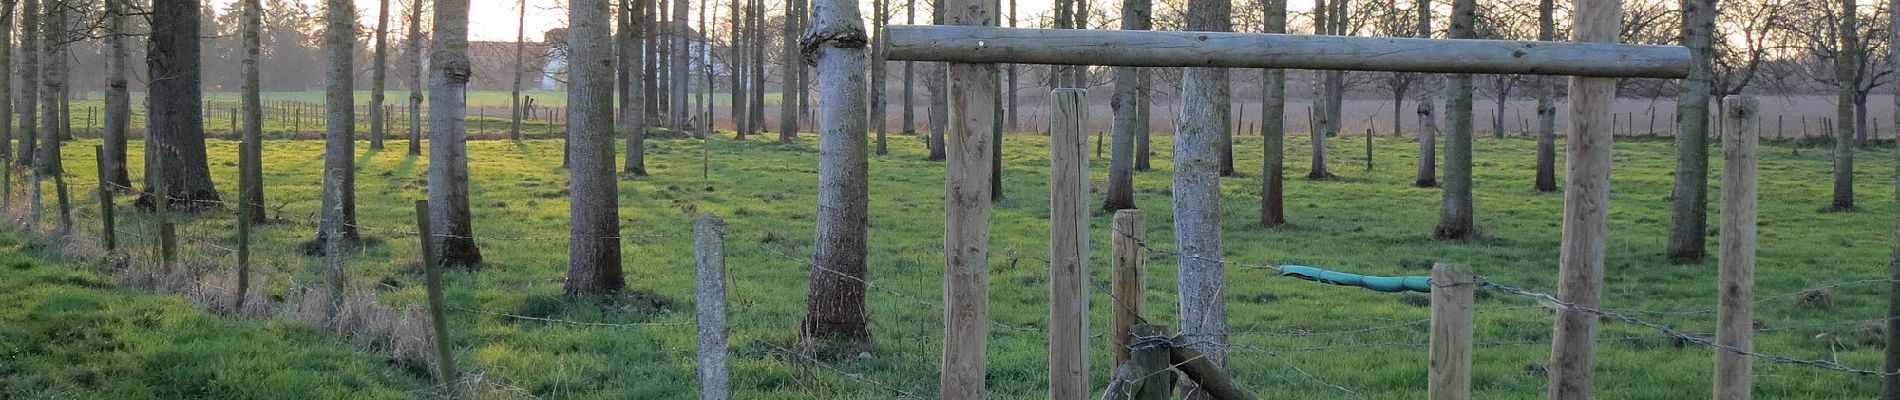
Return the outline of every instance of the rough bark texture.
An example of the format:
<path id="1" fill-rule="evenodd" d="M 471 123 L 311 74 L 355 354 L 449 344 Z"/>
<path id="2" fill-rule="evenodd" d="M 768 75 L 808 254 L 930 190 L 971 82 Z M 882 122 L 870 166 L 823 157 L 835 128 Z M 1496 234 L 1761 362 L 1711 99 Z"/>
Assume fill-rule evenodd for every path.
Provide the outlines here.
<path id="1" fill-rule="evenodd" d="M 324 43 L 327 59 L 325 94 L 326 126 L 324 160 L 324 201 L 342 201 L 338 204 L 324 203 L 322 210 L 341 213 L 336 215 L 325 214 L 324 221 L 341 221 L 337 230 L 324 229 L 321 233 L 328 234 L 340 231 L 348 239 L 358 238 L 354 213 L 354 164 L 355 158 L 354 62 L 356 14 L 354 4 L 347 0 L 326 0 Z"/>
<path id="2" fill-rule="evenodd" d="M 754 83 L 750 89 L 752 98 L 749 102 L 750 111 L 748 117 L 752 133 L 759 133 L 764 130 L 765 112 L 765 84 L 767 79 L 766 68 L 766 43 L 770 41 L 765 38 L 764 25 L 764 0 L 752 0 L 749 16 L 752 34 L 755 39 L 751 47 L 751 59 L 756 61 L 750 66 Z"/>
<path id="3" fill-rule="evenodd" d="M 571 216 L 568 273 L 565 290 L 568 295 L 611 293 L 624 288 L 621 261 L 617 184 L 614 173 L 613 74 L 613 49 L 609 37 L 609 0 L 569 0 L 570 27 L 567 38 L 570 73 L 568 119 L 571 145 L 570 212 Z"/>
<path id="4" fill-rule="evenodd" d="M 243 0 L 243 9 L 240 21 L 243 52 L 242 73 L 243 85 L 240 97 L 242 121 L 242 145 L 249 157 L 241 159 L 240 178 L 243 182 L 240 189 L 238 211 L 242 220 L 258 223 L 266 222 L 261 171 L 261 138 L 263 114 L 259 65 L 261 46 L 260 39 L 262 15 L 262 0 Z M 123 147 L 124 126 L 120 126 L 119 138 Z M 122 73 L 117 82 L 122 88 L 124 82 Z M 107 111 L 109 122 L 113 112 Z M 111 2 L 121 2 L 127 0 L 107 0 Z M 108 126 L 108 136 L 112 128 Z M 122 124 L 125 116 L 121 115 Z"/>
<path id="5" fill-rule="evenodd" d="M 424 56 L 422 50 L 424 37 L 421 25 L 423 7 L 420 0 L 412 0 L 407 10 L 408 18 L 407 52 L 406 57 L 411 64 L 409 70 L 411 77 L 410 81 L 409 110 L 408 154 L 414 156 L 421 154 L 423 102 L 424 98 L 422 92 L 424 85 Z"/>
<path id="6" fill-rule="evenodd" d="M 688 93 L 692 79 L 689 63 L 691 49 L 688 35 L 689 28 L 690 0 L 672 0 L 671 22 L 667 27 L 669 52 L 667 60 L 670 64 L 667 68 L 669 74 L 668 85 L 670 92 L 669 99 L 668 128 L 678 131 L 686 132 L 690 113 Z M 793 0 L 792 4 L 798 4 L 803 2 Z M 795 84 L 794 88 L 803 87 Z"/>
<path id="7" fill-rule="evenodd" d="M 1540 76 L 1531 78 L 1537 86 L 1536 113 L 1538 119 L 1534 190 L 1545 192 L 1554 192 L 1558 190 L 1555 174 L 1555 139 L 1556 105 L 1554 98 L 1557 87 L 1557 81 L 1555 77 Z M 1540 0 L 1538 10 L 1539 28 L 1538 41 L 1555 41 L 1554 0 Z"/>
<path id="8" fill-rule="evenodd" d="M 14 74 L 13 61 L 13 32 L 16 21 L 15 14 L 19 2 L 13 1 L 0 2 L 0 43 L 9 43 L 0 47 L 0 76 L 10 77 L 5 79 L 0 79 L 0 163 L 10 162 L 12 155 L 8 150 L 8 145 L 13 139 L 15 133 L 14 124 L 14 98 L 12 80 Z M 119 62 L 124 63 L 125 59 L 121 58 Z M 8 170 L 0 170 L 1 174 Z"/>
<path id="9" fill-rule="evenodd" d="M 803 90 L 801 67 L 804 59 L 798 47 L 799 30 L 796 22 L 803 12 L 802 7 L 803 1 L 794 0 L 787 2 L 786 15 L 782 29 L 782 45 L 781 86 L 779 133 L 779 142 L 790 143 L 796 139 L 799 127 L 796 97 L 798 92 Z"/>
<path id="10" fill-rule="evenodd" d="M 517 39 L 514 47 L 511 92 L 510 119 L 510 139 L 516 141 L 521 141 L 521 120 L 525 111 L 522 106 L 522 92 L 525 69 L 525 17 L 527 13 L 527 0 L 520 0 L 518 4 Z M 568 165 L 566 156 L 563 165 Z M 570 80 L 570 87 L 574 86 Z M 568 153 L 564 150 L 564 155 Z"/>
<path id="11" fill-rule="evenodd" d="M 1436 160 L 1437 156 L 1436 137 L 1438 133 L 1437 116 L 1435 112 L 1436 94 L 1433 85 L 1433 75 L 1422 75 L 1420 79 L 1418 97 L 1415 102 L 1419 122 L 1418 141 L 1419 145 L 1414 186 L 1421 187 L 1433 187 L 1438 186 Z M 1419 38 L 1430 39 L 1432 35 L 1431 20 L 1431 0 L 1419 0 L 1415 9 L 1417 13 L 1417 33 Z"/>
<path id="12" fill-rule="evenodd" d="M 868 200 L 868 161 L 866 153 L 866 90 L 867 38 L 856 0 L 821 0 L 815 3 L 814 27 L 803 39 L 802 47 L 817 64 L 819 97 L 829 106 L 819 109 L 819 177 L 814 254 L 803 334 L 810 339 L 868 340 L 870 335 L 865 318 L 865 267 Z"/>
<path id="13" fill-rule="evenodd" d="M 430 53 L 430 70 L 429 153 L 428 176 L 431 229 L 440 236 L 434 249 L 440 252 L 440 261 L 446 265 L 467 265 L 480 262 L 482 257 L 473 236 L 468 183 L 468 165 L 466 145 L 466 88 L 471 76 L 471 66 L 468 56 L 468 0 L 445 0 L 436 2 L 433 22 L 434 32 Z"/>
<path id="14" fill-rule="evenodd" d="M 1839 49 L 1834 60 L 1838 90 L 1836 128 L 1834 144 L 1835 159 L 1833 166 L 1833 196 L 1831 208 L 1835 210 L 1850 210 L 1855 209 L 1853 181 L 1854 149 L 1852 142 L 1856 118 L 1855 112 L 1856 88 L 1859 83 L 1857 21 L 1855 0 L 1842 0 L 1843 11 L 1839 27 Z"/>
<path id="15" fill-rule="evenodd" d="M 750 58 L 749 42 L 757 40 L 750 30 L 744 29 L 747 18 L 747 12 L 741 0 L 731 0 L 729 4 L 729 37 L 733 41 L 728 49 L 733 62 L 728 69 L 730 75 L 729 116 L 734 125 L 736 139 L 744 139 L 750 130 L 746 114 L 749 110 L 747 92 L 749 64 L 758 61 Z"/>
<path id="16" fill-rule="evenodd" d="M 39 182 L 43 179 L 50 179 L 54 186 L 59 216 L 59 231 L 62 235 L 71 234 L 72 230 L 71 208 L 64 176 L 61 154 L 61 141 L 67 134 L 68 123 L 70 119 L 66 113 L 65 89 L 68 78 L 67 49 L 67 20 L 71 4 L 48 3 L 44 22 L 45 38 L 42 44 L 45 60 L 42 80 L 43 124 L 40 134 L 41 146 L 33 188 L 36 208 L 34 215 L 38 217 Z"/>
<path id="17" fill-rule="evenodd" d="M 883 46 L 879 45 L 884 38 L 883 28 L 888 17 L 888 0 L 873 0 L 872 31 L 873 29 L 870 66 L 870 115 L 869 119 L 876 136 L 875 154 L 880 155 L 888 155 L 887 108 L 886 63 Z M 824 73 L 821 69 L 819 73 L 822 77 Z"/>
<path id="18" fill-rule="evenodd" d="M 1148 74 L 1148 70 L 1138 67 L 1115 67 L 1114 72 L 1114 92 L 1110 101 L 1114 121 L 1107 192 L 1101 208 L 1106 211 L 1111 211 L 1136 208 L 1133 197 L 1134 157 L 1136 136 L 1144 134 L 1148 127 L 1137 123 L 1138 109 L 1145 107 L 1141 100 L 1140 81 Z M 1151 30 L 1152 0 L 1124 0 L 1121 9 L 1122 21 L 1121 30 Z"/>
<path id="19" fill-rule="evenodd" d="M 127 166 L 127 145 L 130 120 L 129 84 L 127 79 L 129 56 L 125 25 L 128 6 L 124 0 L 107 0 L 106 35 L 104 39 L 107 43 L 106 77 L 107 81 L 104 96 L 102 144 L 105 153 L 108 182 L 119 187 L 114 190 L 126 190 L 132 187 Z M 10 127 L 2 128 L 10 131 L 0 135 L 0 148 L 11 135 Z M 4 126 L 10 121 L 10 117 L 0 118 L 0 126 Z M 8 89 L 6 83 L 0 83 L 0 92 Z M 4 58 L 0 58 L 0 63 L 5 63 Z M 10 71 L 0 71 L 5 72 L 10 76 Z"/>
<path id="20" fill-rule="evenodd" d="M 1219 162 L 1222 141 L 1229 129 L 1230 90 L 1227 70 L 1218 68 L 1188 68 L 1184 70 L 1180 114 L 1174 148 L 1175 167 L 1173 181 L 1174 234 L 1179 253 L 1177 288 L 1183 336 L 1191 337 L 1196 347 L 1216 365 L 1225 366 L 1227 325 L 1224 295 L 1224 274 L 1220 220 Z M 1223 32 L 1231 30 L 1231 4 L 1226 0 L 1190 0 L 1186 30 Z M 1184 382 L 1184 393 L 1198 393 L 1193 384 Z M 1206 398 L 1202 394 L 1187 399 Z"/>
<path id="21" fill-rule="evenodd" d="M 41 17 L 41 2 L 37 0 L 25 0 L 19 15 L 20 42 L 19 47 L 21 54 L 18 73 L 20 86 L 17 90 L 16 108 L 20 118 L 18 124 L 20 131 L 18 146 L 13 160 L 18 166 L 28 167 L 32 166 L 37 135 L 39 98 L 37 88 L 40 78 L 40 62 L 41 56 L 39 45 L 41 33 L 38 29 Z M 0 152 L 4 152 L 7 143 L 0 143 Z M 160 34 L 155 33 L 152 40 L 156 41 Z M 158 21 L 154 20 L 154 28 L 159 28 Z M 155 56 L 149 53 L 147 58 Z"/>
<path id="22" fill-rule="evenodd" d="M 1472 163 L 1471 144 L 1473 132 L 1473 93 L 1472 76 L 1467 74 L 1453 74 L 1447 80 L 1447 91 L 1449 95 L 1446 106 L 1451 126 L 1446 136 L 1445 150 L 1445 179 L 1440 210 L 1440 218 L 1434 236 L 1441 239 L 1463 239 L 1474 235 L 1472 192 Z M 1475 37 L 1475 0 L 1454 0 L 1452 24 L 1450 34 L 1452 39 L 1469 39 Z"/>
<path id="23" fill-rule="evenodd" d="M 943 63 L 931 63 L 925 83 L 931 96 L 927 118 L 930 132 L 926 142 L 929 152 L 928 159 L 935 161 L 945 160 L 945 132 L 948 125 L 949 111 L 947 77 L 947 65 Z M 931 0 L 932 24 L 944 24 L 944 13 L 943 0 Z"/>
<path id="24" fill-rule="evenodd" d="M 1713 49 L 1713 33 L 1716 10 L 1714 0 L 1682 0 L 1683 16 L 1682 26 L 1683 44 L 1690 49 L 1693 56 L 1688 78 L 1681 81 L 1676 113 L 1676 162 L 1672 222 L 1665 251 L 1666 257 L 1679 260 L 1699 260 L 1706 256 L 1708 171 L 1708 139 L 1710 132 L 1710 105 Z"/>
<path id="25" fill-rule="evenodd" d="M 1286 224 L 1283 195 L 1285 146 L 1285 133 L 1286 71 L 1282 69 L 1268 69 L 1263 71 L 1263 95 L 1260 131 L 1263 142 L 1262 182 L 1259 221 L 1262 226 L 1272 227 Z M 1287 5 L 1285 0 L 1267 0 L 1265 4 L 1264 33 L 1285 33 L 1287 24 Z"/>
<path id="26" fill-rule="evenodd" d="M 650 116 L 642 107 L 647 101 L 649 85 L 638 82 L 630 82 L 625 89 L 629 96 L 623 99 L 623 110 L 622 117 L 628 127 L 628 135 L 625 143 L 626 153 L 623 172 L 635 176 L 643 176 L 647 175 L 644 153 L 644 143 L 647 130 L 650 124 Z M 626 18 L 623 22 L 630 22 L 631 26 L 622 26 L 623 30 L 632 30 L 627 34 L 635 37 L 629 45 L 635 48 L 622 51 L 625 56 L 622 67 L 626 74 L 639 75 L 647 62 L 647 52 L 641 48 L 643 40 L 650 37 L 651 24 L 647 14 L 651 9 L 649 0 L 636 0 L 634 6 L 623 11 L 634 15 Z"/>
<path id="27" fill-rule="evenodd" d="M 163 186 L 168 188 L 171 208 L 194 208 L 216 203 L 218 195 L 210 177 L 206 156 L 203 124 L 200 61 L 200 3 L 192 0 L 157 0 L 152 3 L 151 24 L 152 28 L 147 51 L 147 66 L 152 78 L 148 86 L 148 98 L 163 99 L 168 101 L 148 102 L 148 133 L 145 182 L 149 190 L 138 202 L 143 205 L 156 205 L 158 199 L 152 196 L 151 189 Z"/>
<path id="28" fill-rule="evenodd" d="M 390 0 L 380 0 L 376 30 L 374 34 L 374 47 L 369 108 L 368 112 L 370 135 L 370 149 L 377 150 L 383 149 L 386 129 L 385 106 L 387 75 L 389 16 Z"/>

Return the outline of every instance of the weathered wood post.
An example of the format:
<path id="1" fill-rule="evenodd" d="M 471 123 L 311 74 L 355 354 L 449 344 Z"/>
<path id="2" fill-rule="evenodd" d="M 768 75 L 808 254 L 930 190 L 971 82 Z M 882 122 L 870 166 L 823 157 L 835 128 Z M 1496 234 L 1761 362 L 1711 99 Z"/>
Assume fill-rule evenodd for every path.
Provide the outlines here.
<path id="1" fill-rule="evenodd" d="M 1369 172 L 1374 170 L 1373 149 L 1373 132 L 1371 128 L 1367 128 L 1365 134 L 1366 169 Z"/>
<path id="2" fill-rule="evenodd" d="M 1190 380 L 1194 382 L 1211 398 L 1217 400 L 1258 400 L 1257 396 L 1242 387 L 1227 373 L 1206 356 L 1190 347 L 1184 336 L 1177 336 L 1171 345 L 1169 362 Z"/>
<path id="3" fill-rule="evenodd" d="M 1105 400 L 1167 400 L 1172 392 L 1174 374 L 1170 372 L 1168 341 L 1166 339 L 1166 327 L 1142 324 L 1131 328 L 1133 335 L 1148 339 L 1140 349 L 1133 351 L 1133 359 L 1112 369 L 1113 374 L 1100 399 Z"/>
<path id="4" fill-rule="evenodd" d="M 696 265 L 696 283 L 695 298 L 697 337 L 697 360 L 699 380 L 701 385 L 699 398 L 703 400 L 723 400 L 732 398 L 729 385 L 726 313 L 724 234 L 724 221 L 710 214 L 705 214 L 694 221 L 694 257 Z"/>
<path id="5" fill-rule="evenodd" d="M 1610 157 L 1613 140 L 1612 128 L 1601 125 L 1610 121 L 1614 104 L 1616 78 L 1570 77 L 1570 102 L 1571 138 L 1566 141 L 1567 165 L 1565 200 L 1557 298 L 1586 308 L 1599 306 L 1603 276 L 1609 194 Z M 1548 397 L 1554 400 L 1581 400 L 1591 398 L 1598 317 L 1575 309 L 1560 309 L 1556 315 L 1549 372 Z M 1580 1 L 1572 14 L 1573 42 L 1616 42 L 1621 28 L 1621 0 Z"/>
<path id="6" fill-rule="evenodd" d="M 108 177 L 107 159 L 101 145 L 94 146 L 99 181 L 98 188 L 98 195 L 100 203 L 100 213 L 102 225 L 101 238 L 103 250 L 110 254 L 116 247 L 116 233 L 111 182 Z"/>
<path id="7" fill-rule="evenodd" d="M 1054 115 L 1050 129 L 1050 276 L 1051 284 L 1050 369 L 1051 399 L 1080 399 L 1089 394 L 1088 364 L 1089 273 L 1089 181 L 1086 126 L 1087 116 L 1086 89 L 1060 88 L 1054 90 L 1052 96 Z"/>
<path id="8" fill-rule="evenodd" d="M 154 207 L 159 231 L 157 237 L 161 263 L 161 271 L 169 273 L 176 258 L 176 240 L 175 227 L 169 219 L 169 210 L 171 206 L 171 199 L 169 190 L 170 184 L 165 178 L 161 178 L 156 193 L 152 196 L 155 200 Z"/>
<path id="9" fill-rule="evenodd" d="M 1751 349 L 1753 329 L 1753 293 L 1757 231 L 1757 153 L 1758 137 L 1757 124 L 1758 100 L 1751 96 L 1728 96 L 1725 100 L 1726 133 L 1723 140 L 1718 287 L 1718 299 L 1716 344 L 1741 349 Z M 1715 353 L 1716 368 L 1713 387 L 1713 398 L 1719 400 L 1749 400 L 1752 396 L 1752 380 L 1750 360 L 1746 355 L 1719 349 Z"/>
<path id="10" fill-rule="evenodd" d="M 1429 375 L 1428 398 L 1434 400 L 1465 400 L 1471 397 L 1470 387 L 1474 315 L 1472 306 L 1476 287 L 1472 271 L 1467 266 L 1444 263 L 1437 263 L 1432 267 L 1430 300 L 1431 320 L 1429 354 Z"/>
<path id="11" fill-rule="evenodd" d="M 459 375 L 454 364 L 450 338 L 446 326 L 446 313 L 441 278 L 441 268 L 436 252 L 432 247 L 434 236 L 430 230 L 428 200 L 415 200 L 415 206 L 418 235 L 425 275 L 427 299 L 430 310 L 433 348 L 435 353 L 438 382 L 447 388 L 451 398 L 457 398 L 460 393 Z"/>
<path id="12" fill-rule="evenodd" d="M 1142 245 L 1146 239 L 1143 213 L 1137 209 L 1125 209 L 1115 212 L 1111 234 L 1112 260 L 1112 286 L 1111 297 L 1113 318 L 1111 328 L 1111 370 L 1130 358 L 1129 340 L 1133 327 L 1142 322 L 1145 311 L 1145 267 L 1149 252 Z"/>
<path id="13" fill-rule="evenodd" d="M 946 187 L 944 296 L 945 300 L 943 350 L 940 380 L 940 397 L 947 400 L 973 400 L 986 398 L 987 337 L 990 326 L 988 252 L 992 209 L 990 184 L 993 124 L 997 116 L 992 104 L 999 93 L 998 73 L 993 65 L 960 62 L 947 64 L 948 121 L 944 142 L 946 153 Z M 951 25 L 996 26 L 997 17 L 994 2 L 976 0 L 943 0 L 945 23 Z"/>

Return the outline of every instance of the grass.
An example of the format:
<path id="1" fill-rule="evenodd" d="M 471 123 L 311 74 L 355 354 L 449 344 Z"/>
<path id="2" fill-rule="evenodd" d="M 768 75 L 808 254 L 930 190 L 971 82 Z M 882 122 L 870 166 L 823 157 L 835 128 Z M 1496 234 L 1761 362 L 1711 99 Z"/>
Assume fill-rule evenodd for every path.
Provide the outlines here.
<path id="1" fill-rule="evenodd" d="M 0 366 L 0 398 L 97 398 L 130 399 L 224 398 L 383 399 L 407 398 L 429 385 L 426 371 L 419 376 L 385 366 L 384 360 L 321 331 L 299 324 L 276 321 L 231 321 L 203 312 L 181 298 L 141 293 L 117 285 L 116 280 L 81 261 L 68 259 L 48 247 L 9 229 L 0 235 L 0 312 Z"/>
<path id="2" fill-rule="evenodd" d="M 872 158 L 868 309 L 876 345 L 864 352 L 825 360 L 833 369 L 798 361 L 778 349 L 794 347 L 809 275 L 817 152 L 809 135 L 793 146 L 721 136 L 711 141 L 708 177 L 701 178 L 701 141 L 651 140 L 649 177 L 619 181 L 628 286 L 661 299 L 630 308 L 627 301 L 562 300 L 568 212 L 559 141 L 470 141 L 475 228 L 487 262 L 480 269 L 446 274 L 449 305 L 517 315 L 620 324 L 650 323 L 687 325 L 590 327 L 510 319 L 468 312 L 450 314 L 461 368 L 543 398 L 691 398 L 695 387 L 691 306 L 693 273 L 689 232 L 691 217 L 708 211 L 727 219 L 734 383 L 740 397 L 754 399 L 882 399 L 896 397 L 888 387 L 934 398 L 940 346 L 943 166 L 926 160 L 919 137 L 893 136 L 891 155 Z M 1440 191 L 1411 186 L 1416 143 L 1379 137 L 1375 171 L 1363 171 L 1363 145 L 1356 137 L 1334 147 L 1336 181 L 1307 181 L 1304 138 L 1290 139 L 1287 190 L 1289 226 L 1267 229 L 1255 225 L 1260 140 L 1242 136 L 1235 146 L 1243 175 L 1222 179 L 1225 257 L 1240 264 L 1303 264 L 1378 275 L 1424 275 L 1433 260 L 1466 263 L 1491 280 L 1547 293 L 1555 288 L 1563 195 L 1532 191 L 1533 141 L 1477 139 L 1476 207 L 1481 239 L 1454 242 L 1432 240 Z M 1756 348 L 1764 352 L 1878 369 L 1888 268 L 1893 243 L 1892 154 L 1884 148 L 1861 153 L 1858 179 L 1861 212 L 1827 212 L 1829 160 L 1824 150 L 1771 146 L 1763 149 L 1760 257 Z M 1242 384 L 1269 398 L 1416 398 L 1425 391 L 1427 312 L 1420 297 L 1318 285 L 1237 266 L 1227 271 L 1227 317 L 1240 345 L 1229 364 Z M 991 329 L 988 388 L 999 398 L 1045 397 L 1048 304 L 1046 254 L 1048 201 L 1046 138 L 1011 134 L 1004 148 L 1006 199 L 996 205 L 992 238 L 992 321 L 1014 329 Z M 1667 139 L 1620 138 L 1615 151 L 1604 301 L 1611 308 L 1669 312 L 1638 315 L 1692 332 L 1712 332 L 1715 292 L 1715 262 L 1672 263 L 1660 255 L 1668 227 L 1673 150 Z M 423 300 L 412 222 L 411 200 L 422 197 L 427 160 L 358 145 L 358 213 L 370 242 L 349 261 L 351 284 L 392 305 L 419 303 Z M 286 222 L 261 228 L 255 249 L 273 295 L 320 282 L 320 261 L 297 250 L 314 236 L 321 142 L 275 141 L 264 144 L 268 203 Z M 1709 394 L 1712 352 L 1627 325 L 1604 323 L 1598 353 L 1597 396 L 1608 399 L 1691 398 Z M 1506 399 L 1543 398 L 1551 315 L 1523 299 L 1482 291 L 1478 300 L 1475 397 Z M 1766 398 L 1874 398 L 1881 382 L 1874 378 L 1761 362 L 1755 368 L 1757 393 Z M 1156 247 L 1171 248 L 1168 137 L 1157 136 L 1155 170 L 1137 175 L 1137 199 Z M 1107 264 L 1110 215 L 1098 211 L 1093 218 L 1092 332 L 1108 332 Z M 96 231 L 91 141 L 81 139 L 66 150 L 78 215 L 88 236 Z M 1173 260 L 1158 257 L 1149 265 L 1149 320 L 1175 321 Z M 229 215 L 210 214 L 184 220 L 180 236 L 231 246 Z M 210 144 L 212 175 L 227 196 L 235 192 L 236 143 L 214 139 Z M 1091 377 L 1098 391 L 1107 377 L 1108 339 L 1093 339 Z M 208 250 L 216 273 L 230 274 L 229 258 Z M 1103 159 L 1090 166 L 1098 192 L 1107 172 Z M 146 229 L 144 216 L 124 216 L 123 229 Z M 1807 292 L 1803 290 L 1865 279 L 1877 280 Z M 138 177 L 138 142 L 131 163 Z"/>

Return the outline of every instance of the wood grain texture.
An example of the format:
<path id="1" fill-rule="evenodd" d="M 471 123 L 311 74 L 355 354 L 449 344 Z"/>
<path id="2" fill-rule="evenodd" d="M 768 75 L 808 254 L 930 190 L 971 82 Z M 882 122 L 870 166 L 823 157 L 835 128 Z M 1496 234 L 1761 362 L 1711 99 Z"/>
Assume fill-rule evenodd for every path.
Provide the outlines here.
<path id="1" fill-rule="evenodd" d="M 1112 265 L 1111 298 L 1112 302 L 1111 351 L 1112 367 L 1130 359 L 1131 354 L 1128 346 L 1134 326 L 1140 323 L 1145 312 L 1145 272 L 1148 250 L 1141 245 L 1146 239 L 1144 217 L 1140 209 L 1118 210 L 1114 217 L 1111 235 Z"/>
<path id="2" fill-rule="evenodd" d="M 1472 343 L 1474 316 L 1473 306 L 1475 287 L 1471 268 L 1461 265 L 1439 263 L 1433 266 L 1431 278 L 1430 308 L 1431 318 L 1429 353 L 1429 375 L 1428 398 L 1434 400 L 1462 400 L 1471 398 L 1471 386 Z"/>
<path id="3" fill-rule="evenodd" d="M 1720 206 L 1718 296 L 1716 344 L 1745 349 L 1751 348 L 1753 329 L 1753 294 L 1757 231 L 1758 130 L 1757 125 L 1758 99 L 1747 96 L 1729 96 L 1725 99 L 1723 147 L 1723 164 Z M 1712 398 L 1719 400 L 1747 400 L 1752 398 L 1752 380 L 1750 359 L 1746 355 L 1718 349 L 1715 353 L 1715 372 Z"/>
<path id="4" fill-rule="evenodd" d="M 1587 307 L 1599 307 L 1604 265 L 1613 123 L 1612 117 L 1616 80 L 1608 78 L 1572 77 L 1569 87 L 1571 136 L 1566 143 L 1566 184 L 1557 296 L 1560 300 Z M 1591 398 L 1594 362 L 1594 344 L 1599 319 L 1591 314 L 1566 309 L 1556 312 L 1551 359 L 1547 368 L 1549 372 L 1548 398 L 1554 400 L 1581 400 Z M 1583 42 L 1615 42 L 1620 31 L 1620 0 L 1579 0 L 1572 15 L 1573 40 Z"/>
<path id="5" fill-rule="evenodd" d="M 1089 219 L 1092 209 L 1088 207 L 1089 181 L 1086 122 L 1088 118 L 1086 90 L 1070 88 L 1055 89 L 1052 97 L 1054 114 L 1050 129 L 1050 277 L 1051 287 L 1050 364 L 1051 399 L 1080 399 L 1089 395 L 1088 363 L 1089 327 Z"/>
<path id="6" fill-rule="evenodd" d="M 990 224 L 992 209 L 990 183 L 993 129 L 996 113 L 994 102 L 999 90 L 995 65 L 951 63 L 946 68 L 947 109 L 944 142 L 946 172 L 944 302 L 944 334 L 940 381 L 940 397 L 947 400 L 978 400 L 987 398 L 986 382 L 987 340 L 990 318 L 988 287 L 989 278 L 988 263 Z M 945 0 L 942 7 L 945 24 L 995 26 L 998 17 L 990 1 Z"/>

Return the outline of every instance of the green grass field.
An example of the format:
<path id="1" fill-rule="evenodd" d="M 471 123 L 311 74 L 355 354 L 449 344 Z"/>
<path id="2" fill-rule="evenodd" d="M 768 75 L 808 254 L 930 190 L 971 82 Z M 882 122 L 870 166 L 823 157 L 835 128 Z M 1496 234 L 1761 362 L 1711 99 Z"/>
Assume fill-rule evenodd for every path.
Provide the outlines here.
<path id="1" fill-rule="evenodd" d="M 710 142 L 708 176 L 702 178 L 701 141 L 651 140 L 649 177 L 620 180 L 628 286 L 662 298 L 658 314 L 561 300 L 569 213 L 558 141 L 470 141 L 475 229 L 487 262 L 478 270 L 447 274 L 449 305 L 500 313 L 604 323 L 689 323 L 682 326 L 586 327 L 459 312 L 450 315 L 461 369 L 540 398 L 693 398 L 692 258 L 688 223 L 701 212 L 727 219 L 734 385 L 748 399 L 887 399 L 904 392 L 935 397 L 940 352 L 943 165 L 925 160 L 920 138 L 894 136 L 892 154 L 872 158 L 868 307 L 875 347 L 813 365 L 778 350 L 794 347 L 809 275 L 817 157 L 812 136 L 790 146 L 720 136 Z M 1267 398 L 1415 399 L 1425 394 L 1427 311 L 1422 296 L 1376 293 L 1278 277 L 1245 264 L 1302 264 L 1380 275 L 1425 275 L 1432 261 L 1464 262 L 1488 279 L 1537 291 L 1554 291 L 1563 195 L 1532 191 L 1533 141 L 1477 139 L 1476 210 L 1483 238 L 1460 243 L 1431 240 L 1440 193 L 1410 186 L 1416 145 L 1409 140 L 1378 138 L 1375 171 L 1365 172 L 1359 137 L 1334 143 L 1336 181 L 1305 181 L 1305 138 L 1291 138 L 1287 187 L 1289 226 L 1267 230 L 1255 225 L 1260 138 L 1242 136 L 1235 144 L 1243 175 L 1222 179 L 1225 257 L 1239 264 L 1227 271 L 1226 301 L 1236 350 L 1229 365 L 1241 383 Z M 1822 213 L 1830 188 L 1827 152 L 1774 145 L 1763 149 L 1757 350 L 1804 359 L 1831 359 L 1862 368 L 1879 369 L 1888 264 L 1894 239 L 1893 154 L 1883 148 L 1862 153 L 1858 179 L 1862 212 Z M 1012 134 L 1005 145 L 1006 197 L 995 208 L 991 263 L 992 328 L 988 386 L 997 399 L 1046 397 L 1047 247 L 1047 150 L 1045 137 Z M 1670 264 L 1660 255 L 1668 226 L 1673 151 L 1666 139 L 1622 138 L 1616 147 L 1604 302 L 1609 308 L 1656 311 L 1636 315 L 1695 333 L 1714 328 L 1715 263 Z M 351 284 L 392 305 L 420 303 L 423 297 L 415 237 L 411 201 L 421 198 L 427 161 L 359 144 L 358 209 L 368 243 L 349 263 Z M 299 251 L 314 236 L 321 144 L 317 141 L 266 142 L 265 171 L 270 208 L 287 222 L 262 228 L 255 249 L 273 295 L 319 282 L 321 261 Z M 1478 399 L 1542 399 L 1552 313 L 1521 298 L 1481 291 L 1478 301 L 1474 386 Z M 1605 322 L 1598 352 L 1597 395 L 1607 399 L 1697 398 L 1709 394 L 1712 352 L 1642 328 Z M 1754 370 L 1762 398 L 1873 398 L 1879 379 L 1758 361 Z M 1171 248 L 1168 137 L 1158 136 L 1154 171 L 1137 175 L 1137 197 L 1156 247 Z M 65 150 L 85 235 L 97 234 L 92 141 L 80 139 Z M 1092 332 L 1108 332 L 1109 214 L 1094 214 Z M 232 246 L 232 217 L 222 212 L 185 220 L 180 230 L 187 246 Z M 1175 320 L 1173 260 L 1156 258 L 1148 276 L 1151 321 Z M 211 141 L 212 173 L 227 196 L 236 192 L 236 143 Z M 1093 388 L 1100 391 L 1107 377 L 1108 338 L 1097 335 L 1091 348 Z M 314 371 L 286 381 L 256 381 L 266 387 L 342 379 L 339 375 L 390 375 L 358 369 L 351 372 Z M 204 250 L 211 274 L 231 274 L 231 257 Z M 1090 167 L 1099 194 L 1107 172 L 1099 158 Z M 143 215 L 122 217 L 122 229 L 147 229 Z M 219 330 L 235 336 L 262 323 L 240 322 Z M 52 390 L 8 376 L 14 390 Z M 409 388 L 428 376 L 411 374 L 390 385 Z"/>

